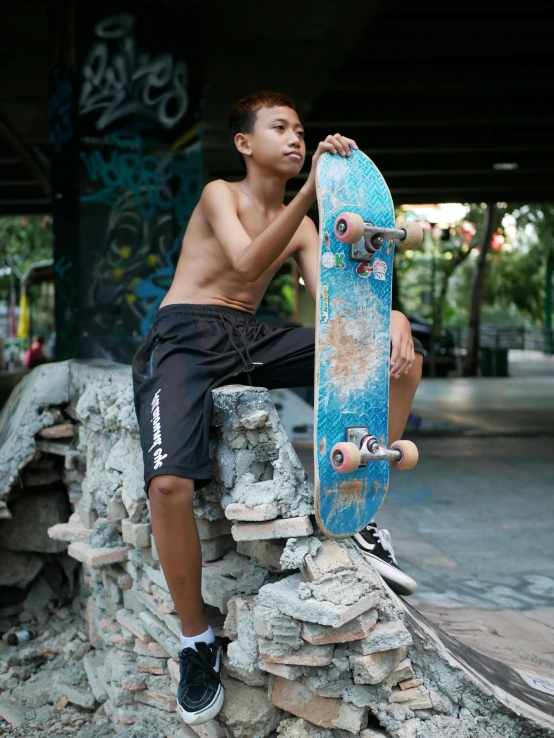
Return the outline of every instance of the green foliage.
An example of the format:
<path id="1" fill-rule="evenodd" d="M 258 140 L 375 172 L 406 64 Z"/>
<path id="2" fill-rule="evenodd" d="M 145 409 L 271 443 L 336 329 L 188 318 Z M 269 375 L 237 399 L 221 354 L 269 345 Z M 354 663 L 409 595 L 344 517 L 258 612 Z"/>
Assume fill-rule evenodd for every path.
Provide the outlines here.
<path id="1" fill-rule="evenodd" d="M 509 313 L 520 323 L 522 316 L 535 323 L 543 323 L 545 315 L 545 289 L 547 264 L 554 259 L 554 206 L 550 203 L 529 205 L 512 205 L 510 214 L 514 220 L 515 226 L 514 248 L 510 251 L 489 256 L 484 292 L 484 301 L 487 306 L 499 308 Z"/>
<path id="2" fill-rule="evenodd" d="M 51 216 L 29 216 L 27 217 L 14 217 L 0 218 L 0 268 L 10 267 L 17 282 L 33 263 L 53 258 L 53 241 L 52 220 Z M 9 288 L 9 278 L 5 275 L 0 281 L 0 297 L 5 295 Z"/>
<path id="3" fill-rule="evenodd" d="M 502 213 L 504 225 L 513 225 L 507 232 L 513 232 L 512 243 L 507 235 L 506 248 L 500 251 L 490 251 L 487 260 L 482 312 L 483 322 L 508 323 L 516 325 L 544 322 L 545 286 L 547 262 L 554 262 L 554 204 L 529 205 L 514 204 Z M 395 264 L 400 279 L 400 296 L 406 311 L 417 313 L 428 319 L 433 320 L 433 301 L 440 314 L 434 316 L 439 324 L 466 326 L 475 260 L 484 222 L 485 208 L 474 204 L 469 206 L 463 222 L 471 224 L 475 230 L 469 255 L 460 261 L 466 247 L 460 237 L 461 223 L 455 223 L 449 230 L 448 238 L 430 238 L 428 231 L 421 249 L 410 258 L 400 252 Z M 443 303 L 437 305 L 441 289 L 447 280 Z M 434 294 L 431 288 L 433 276 L 435 280 Z"/>
<path id="4" fill-rule="evenodd" d="M 438 331 L 442 325 L 454 322 L 458 313 L 456 306 L 447 300 L 449 286 L 457 272 L 468 262 L 479 239 L 480 232 L 484 219 L 484 209 L 475 205 L 467 205 L 467 214 L 463 220 L 443 230 L 434 225 L 425 224 L 424 239 L 420 248 L 413 252 L 397 252 L 398 257 L 395 261 L 395 270 L 398 275 L 400 286 L 400 297 L 406 312 L 413 312 L 436 324 Z M 414 213 L 407 213 L 403 215 L 408 219 L 416 219 Z"/>
<path id="5" fill-rule="evenodd" d="M 282 317 L 286 319 L 293 317 L 294 307 L 294 291 L 290 264 L 286 263 L 272 280 L 267 289 L 263 299 L 263 304 L 273 309 Z"/>
<path id="6" fill-rule="evenodd" d="M 544 292 L 546 267 L 545 260 L 540 258 L 539 248 L 535 247 L 526 252 L 521 249 L 517 249 L 510 253 L 496 254 L 488 256 L 487 272 L 485 281 L 483 299 L 485 305 L 497 307 L 507 312 L 514 307 L 521 313 L 529 317 L 534 322 L 541 322 L 544 317 Z"/>

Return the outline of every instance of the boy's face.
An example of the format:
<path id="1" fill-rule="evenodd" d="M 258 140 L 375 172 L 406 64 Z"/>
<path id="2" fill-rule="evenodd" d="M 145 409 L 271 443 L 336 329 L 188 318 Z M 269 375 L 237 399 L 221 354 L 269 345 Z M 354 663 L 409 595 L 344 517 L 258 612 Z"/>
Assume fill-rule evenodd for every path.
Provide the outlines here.
<path id="1" fill-rule="evenodd" d="M 303 127 L 299 120 L 296 112 L 288 107 L 263 107 L 258 110 L 253 132 L 248 134 L 242 134 L 245 138 L 244 142 L 245 148 L 243 152 L 247 161 L 250 157 L 260 166 L 280 173 L 287 178 L 297 175 L 300 171 L 304 163 L 306 152 Z"/>

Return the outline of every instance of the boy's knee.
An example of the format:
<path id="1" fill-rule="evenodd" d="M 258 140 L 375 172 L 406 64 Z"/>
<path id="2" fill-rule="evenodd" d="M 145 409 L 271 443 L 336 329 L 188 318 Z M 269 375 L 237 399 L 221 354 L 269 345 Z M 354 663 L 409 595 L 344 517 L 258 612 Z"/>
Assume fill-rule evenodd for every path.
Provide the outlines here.
<path id="1" fill-rule="evenodd" d="M 192 502 L 194 494 L 194 484 L 192 480 L 172 475 L 161 475 L 153 478 L 150 483 L 148 489 L 148 495 L 151 505 L 169 505 L 177 503 Z"/>

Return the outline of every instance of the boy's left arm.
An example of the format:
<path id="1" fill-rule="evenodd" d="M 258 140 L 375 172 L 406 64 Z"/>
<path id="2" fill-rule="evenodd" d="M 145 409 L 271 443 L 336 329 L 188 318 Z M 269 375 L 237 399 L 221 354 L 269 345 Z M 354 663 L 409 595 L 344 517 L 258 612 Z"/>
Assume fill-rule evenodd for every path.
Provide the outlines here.
<path id="1" fill-rule="evenodd" d="M 392 349 L 390 367 L 390 377 L 399 378 L 403 374 L 408 374 L 414 364 L 415 358 L 414 346 L 410 323 L 404 314 L 398 311 L 392 310 L 391 314 L 390 333 Z M 314 223 L 307 215 L 303 221 L 298 233 L 300 242 L 299 249 L 295 252 L 294 257 L 307 289 L 314 303 L 316 303 L 317 277 L 317 261 L 319 257 L 319 235 Z"/>

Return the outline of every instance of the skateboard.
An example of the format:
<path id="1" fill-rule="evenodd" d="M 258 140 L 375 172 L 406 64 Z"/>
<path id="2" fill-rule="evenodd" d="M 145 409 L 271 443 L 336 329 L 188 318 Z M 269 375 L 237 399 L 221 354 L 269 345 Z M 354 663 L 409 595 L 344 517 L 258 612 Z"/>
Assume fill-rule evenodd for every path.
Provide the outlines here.
<path id="1" fill-rule="evenodd" d="M 371 159 L 358 150 L 352 150 L 351 157 L 322 153 L 317 165 L 316 175 L 320 244 L 318 268 L 318 296 L 316 308 L 316 352 L 314 389 L 315 419 L 314 433 L 315 513 L 319 528 L 330 538 L 348 537 L 370 523 L 385 497 L 389 481 L 389 463 L 400 469 L 411 469 L 418 461 L 417 447 L 411 441 L 398 441 L 387 447 L 390 356 L 390 321 L 392 276 L 395 242 L 402 248 L 413 249 L 420 245 L 423 233 L 418 223 L 406 222 L 395 226 L 393 202 L 385 180 Z"/>

